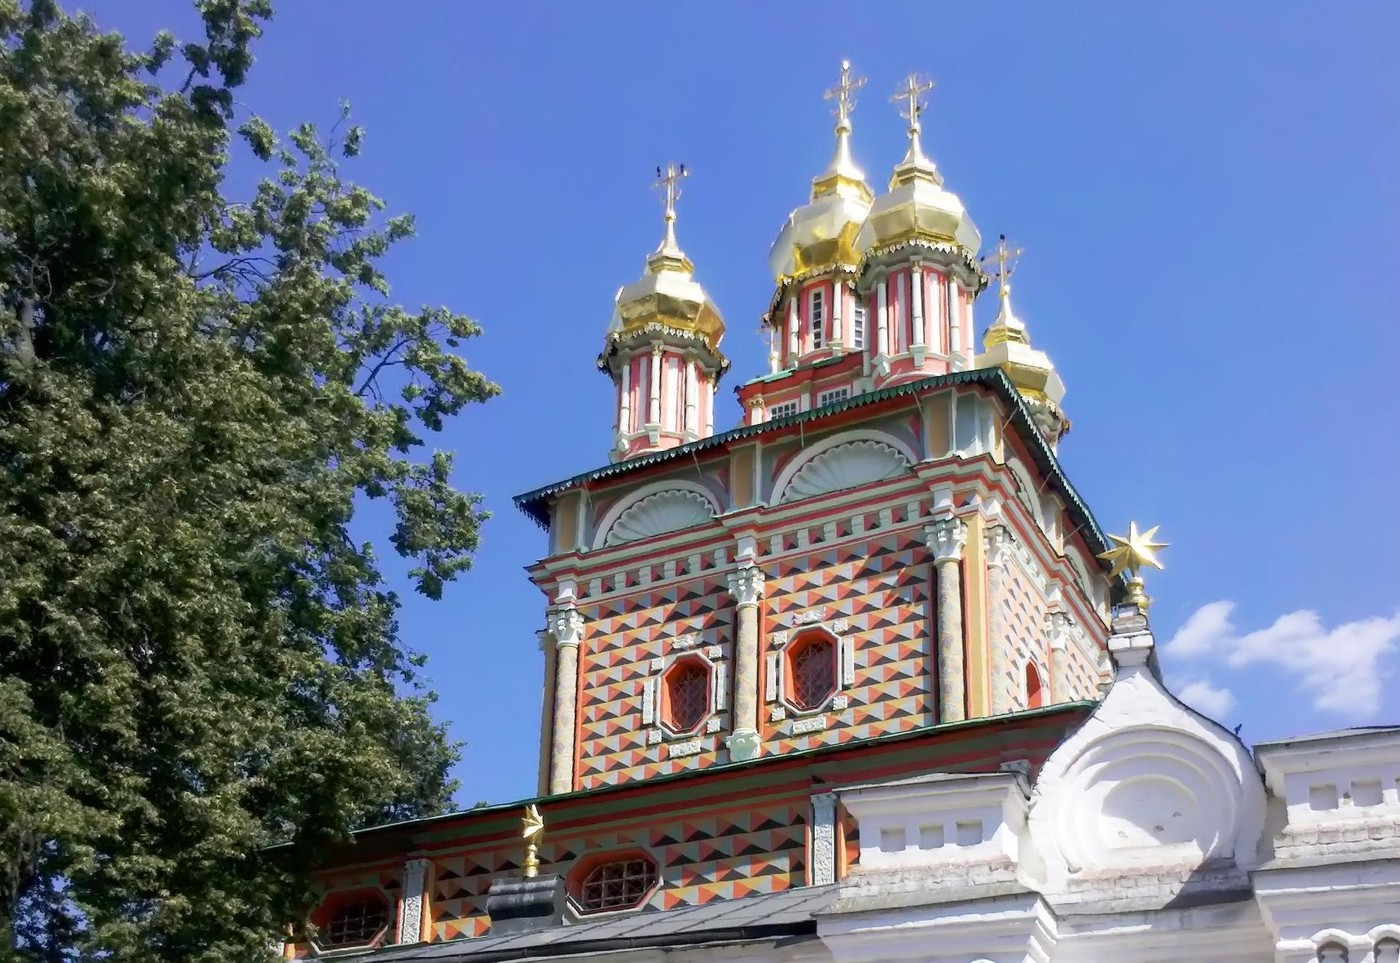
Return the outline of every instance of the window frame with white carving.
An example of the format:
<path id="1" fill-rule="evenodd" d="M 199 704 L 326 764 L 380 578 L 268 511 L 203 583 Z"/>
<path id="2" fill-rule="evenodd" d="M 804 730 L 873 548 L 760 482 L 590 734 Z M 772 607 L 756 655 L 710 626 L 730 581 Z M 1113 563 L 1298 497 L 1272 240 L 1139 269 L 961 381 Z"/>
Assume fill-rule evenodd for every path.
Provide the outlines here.
<path id="1" fill-rule="evenodd" d="M 854 686 L 855 642 L 845 618 L 823 619 L 813 617 L 816 613 L 800 613 L 790 618 L 791 627 L 774 632 L 771 637 L 766 670 L 765 699 L 770 706 L 769 717 L 771 723 L 780 724 L 789 719 L 797 720 L 810 719 L 829 713 L 839 713 L 849 708 L 849 690 Z M 794 689 L 795 655 L 814 643 L 814 639 L 829 642 L 832 647 L 833 684 L 823 697 L 808 704 L 798 703 Z M 792 724 L 786 724 L 790 734 L 801 734 L 791 732 Z"/>

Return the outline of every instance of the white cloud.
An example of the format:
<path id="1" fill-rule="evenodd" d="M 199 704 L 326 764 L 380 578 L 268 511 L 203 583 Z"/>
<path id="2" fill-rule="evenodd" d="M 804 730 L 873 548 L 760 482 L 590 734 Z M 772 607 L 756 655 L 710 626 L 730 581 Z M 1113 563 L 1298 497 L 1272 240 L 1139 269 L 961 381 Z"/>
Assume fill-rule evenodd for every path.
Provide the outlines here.
<path id="1" fill-rule="evenodd" d="M 1400 612 L 1390 618 L 1379 617 L 1355 621 L 1327 629 L 1316 612 L 1302 610 L 1283 615 L 1268 627 L 1241 635 L 1229 618 L 1236 605 L 1229 601 L 1216 601 L 1200 607 L 1168 642 L 1163 652 L 1169 657 L 1216 661 L 1233 668 L 1261 665 L 1279 668 L 1293 679 L 1298 689 L 1309 696 L 1314 710 L 1355 719 L 1371 716 L 1379 711 L 1384 659 L 1400 648 Z M 1211 692 L 1223 692 L 1203 683 Z"/>
<path id="2" fill-rule="evenodd" d="M 1236 699 L 1228 689 L 1217 687 L 1206 680 L 1197 679 L 1185 683 L 1178 693 L 1180 699 L 1201 713 L 1218 721 L 1236 705 Z"/>

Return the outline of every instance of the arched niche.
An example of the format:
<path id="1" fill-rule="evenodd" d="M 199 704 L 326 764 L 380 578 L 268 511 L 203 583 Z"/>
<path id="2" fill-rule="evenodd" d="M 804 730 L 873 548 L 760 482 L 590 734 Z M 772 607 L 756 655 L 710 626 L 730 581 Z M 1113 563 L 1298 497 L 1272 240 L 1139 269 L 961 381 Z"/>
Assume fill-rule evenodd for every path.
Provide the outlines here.
<path id="1" fill-rule="evenodd" d="M 783 469 L 775 481 L 773 503 L 778 504 L 797 501 L 894 477 L 907 472 L 917 459 L 906 444 L 886 432 L 867 430 L 840 434 L 814 445 Z"/>
<path id="2" fill-rule="evenodd" d="M 686 481 L 663 481 L 645 487 L 621 500 L 600 519 L 593 544 L 596 549 L 649 538 L 706 524 L 719 513 L 719 506 L 713 495 L 705 488 L 697 483 Z"/>

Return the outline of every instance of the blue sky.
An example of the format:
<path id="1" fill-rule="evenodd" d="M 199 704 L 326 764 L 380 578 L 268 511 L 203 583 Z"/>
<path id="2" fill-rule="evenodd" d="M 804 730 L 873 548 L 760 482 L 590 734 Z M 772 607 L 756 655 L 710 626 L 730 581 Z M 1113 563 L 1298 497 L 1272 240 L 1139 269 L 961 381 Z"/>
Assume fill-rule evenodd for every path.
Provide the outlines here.
<path id="1" fill-rule="evenodd" d="M 388 273 L 402 302 L 447 304 L 480 320 L 486 335 L 467 347 L 470 362 L 503 385 L 503 396 L 453 422 L 435 444 L 458 453 L 458 480 L 494 510 L 475 568 L 435 604 L 410 596 L 401 621 L 406 639 L 428 654 L 441 715 L 465 743 L 459 802 L 520 798 L 534 792 L 544 599 L 521 572 L 545 548 L 544 535 L 511 506 L 511 495 L 606 462 L 612 386 L 593 366 L 617 287 L 636 277 L 662 226 L 650 179 L 656 164 L 683 160 L 692 171 L 680 208 L 679 239 L 728 321 L 732 381 L 722 386 L 717 430 L 734 426 L 740 414 L 729 388 L 764 370 L 758 320 L 773 290 L 765 259 L 773 236 L 829 158 L 831 119 L 821 98 L 846 56 L 869 81 L 855 115 L 854 154 L 878 188 L 903 152 L 903 124 L 887 96 L 911 68 L 938 80 L 925 116 L 925 146 L 988 238 L 1004 232 L 1027 249 L 1016 284 L 1017 310 L 1062 371 L 1073 429 L 1060 449 L 1064 466 L 1106 530 L 1123 531 L 1129 518 L 1161 526 L 1168 569 L 1148 582 L 1169 680 L 1252 740 L 1398 716 L 1383 697 L 1400 667 L 1400 513 L 1395 496 L 1400 449 L 1394 370 L 1400 348 L 1393 282 L 1400 214 L 1400 5 L 1382 2 L 930 4 L 898 10 L 848 3 L 561 4 L 282 0 L 241 101 L 281 129 L 306 119 L 330 125 L 343 98 L 368 131 L 363 155 L 346 173 L 418 218 L 419 236 L 394 254 Z M 184 0 L 95 0 L 99 20 L 141 39 L 163 25 L 187 35 L 194 23 Z M 979 304 L 979 328 L 995 315 L 994 297 Z"/>

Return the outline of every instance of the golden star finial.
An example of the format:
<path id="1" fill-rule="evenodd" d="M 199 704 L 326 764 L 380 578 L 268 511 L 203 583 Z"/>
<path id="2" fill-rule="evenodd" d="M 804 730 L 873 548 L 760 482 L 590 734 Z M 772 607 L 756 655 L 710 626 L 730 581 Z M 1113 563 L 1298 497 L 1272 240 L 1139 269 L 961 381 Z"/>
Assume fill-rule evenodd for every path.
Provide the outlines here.
<path id="1" fill-rule="evenodd" d="M 538 875 L 539 862 L 538 855 L 539 842 L 544 832 L 544 821 L 535 803 L 526 807 L 525 814 L 522 820 L 522 838 L 527 842 L 525 860 L 523 866 L 525 877 L 534 877 Z"/>
<path id="2" fill-rule="evenodd" d="M 1128 536 L 1108 535 L 1109 539 L 1116 544 L 1114 548 L 1099 554 L 1099 558 L 1111 563 L 1111 576 L 1117 576 L 1126 570 L 1132 578 L 1137 578 L 1141 569 L 1149 566 L 1160 570 L 1164 567 L 1157 557 L 1158 550 L 1168 547 L 1168 543 L 1160 543 L 1153 540 L 1160 526 L 1154 526 L 1144 532 L 1139 532 L 1136 522 L 1131 521 Z"/>

